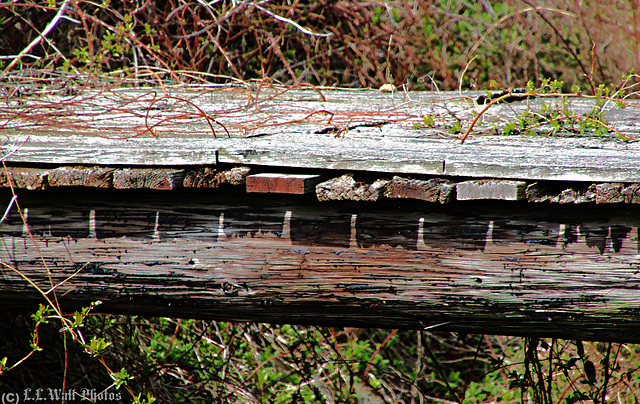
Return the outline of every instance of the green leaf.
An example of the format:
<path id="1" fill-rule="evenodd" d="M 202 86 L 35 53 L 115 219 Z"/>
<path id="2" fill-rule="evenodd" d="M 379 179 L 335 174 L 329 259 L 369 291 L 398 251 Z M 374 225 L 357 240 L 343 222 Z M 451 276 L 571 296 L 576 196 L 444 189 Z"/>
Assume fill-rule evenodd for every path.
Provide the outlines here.
<path id="1" fill-rule="evenodd" d="M 515 130 L 517 123 L 518 122 L 512 121 L 514 122 L 509 122 L 506 124 L 504 126 L 502 131 L 503 135 L 507 136 L 517 134 L 518 132 L 519 131 Z"/>
<path id="2" fill-rule="evenodd" d="M 129 375 L 125 368 L 123 368 L 118 372 L 114 372 L 111 376 L 114 380 L 114 384 L 116 388 L 117 389 L 118 389 L 122 386 L 127 384 L 129 380 L 133 380 L 133 377 Z"/>
<path id="3" fill-rule="evenodd" d="M 461 132 L 462 130 L 462 126 L 460 122 L 456 122 L 449 127 L 449 132 L 452 134 L 457 134 Z"/>
<path id="4" fill-rule="evenodd" d="M 104 338 L 97 338 L 93 336 L 89 344 L 84 344 L 85 351 L 90 355 L 96 357 L 100 355 L 103 351 L 111 345 L 111 343 L 106 341 Z"/>
<path id="5" fill-rule="evenodd" d="M 435 119 L 435 115 L 424 115 L 423 119 L 423 123 L 428 127 L 433 127 L 434 125 Z"/>
<path id="6" fill-rule="evenodd" d="M 528 94 L 529 93 L 535 93 L 536 91 L 535 85 L 533 81 L 528 81 L 526 86 Z"/>
<path id="7" fill-rule="evenodd" d="M 40 303 L 38 311 L 30 316 L 36 321 L 36 324 L 44 323 L 48 323 L 47 317 L 53 312 L 53 311 L 50 306 L 46 306 Z"/>

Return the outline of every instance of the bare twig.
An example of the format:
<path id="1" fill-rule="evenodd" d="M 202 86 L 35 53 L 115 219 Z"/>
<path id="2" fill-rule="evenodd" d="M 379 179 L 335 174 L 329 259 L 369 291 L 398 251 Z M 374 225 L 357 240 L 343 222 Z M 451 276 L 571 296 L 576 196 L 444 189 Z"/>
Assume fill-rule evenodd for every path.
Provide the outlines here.
<path id="1" fill-rule="evenodd" d="M 275 19 L 279 21 L 284 22 L 293 26 L 301 32 L 307 35 L 319 37 L 328 37 L 333 35 L 333 33 L 317 33 L 309 30 L 303 27 L 294 21 L 290 19 L 276 14 L 266 9 L 258 4 L 253 4 L 256 8 L 265 13 L 269 15 Z"/>
<path id="2" fill-rule="evenodd" d="M 0 220 L 0 224 L 4 222 L 4 221 L 7 217 L 13 206 L 18 197 L 18 195 L 14 195 L 11 200 L 6 209 L 4 214 Z"/>
<path id="3" fill-rule="evenodd" d="M 65 0 L 54 17 L 45 28 L 40 35 L 37 36 L 27 47 L 22 50 L 4 70 L 4 75 L 8 72 L 21 60 L 23 56 L 27 54 L 45 38 L 49 34 L 62 18 L 71 0 Z"/>

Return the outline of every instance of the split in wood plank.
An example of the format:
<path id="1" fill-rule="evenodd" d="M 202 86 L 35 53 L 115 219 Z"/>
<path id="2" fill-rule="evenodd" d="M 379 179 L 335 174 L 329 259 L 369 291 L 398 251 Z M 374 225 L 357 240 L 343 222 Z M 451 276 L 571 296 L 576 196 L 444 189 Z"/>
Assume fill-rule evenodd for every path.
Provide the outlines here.
<path id="1" fill-rule="evenodd" d="M 456 136 L 445 136 L 451 114 L 468 123 L 482 107 L 473 102 L 482 92 L 457 93 L 415 92 L 384 94 L 377 91 L 272 91 L 265 88 L 258 94 L 251 89 L 172 88 L 168 86 L 159 91 L 149 88 L 124 88 L 105 92 L 89 90 L 70 98 L 48 92 L 24 98 L 0 111 L 5 142 L 3 147 L 4 161 L 13 164 L 141 167 L 145 166 L 182 168 L 222 164 L 307 169 L 379 172 L 406 177 L 425 175 L 478 179 L 509 179 L 527 181 L 563 180 L 596 183 L 615 182 L 640 183 L 640 173 L 634 165 L 640 158 L 640 142 L 622 142 L 620 137 L 639 138 L 638 108 L 608 109 L 604 113 L 609 126 L 618 128 L 619 137 L 613 133 L 600 136 L 571 134 L 567 136 L 508 136 L 473 135 L 462 145 Z M 504 122 L 528 111 L 534 113 L 554 104 L 562 108 L 567 100 L 559 97 L 491 107 L 483 113 L 485 132 L 495 131 L 495 122 Z M 570 99 L 572 112 L 589 115 L 597 100 Z M 435 117 L 435 124 L 425 128 L 422 118 L 427 115 Z M 157 98 L 166 91 L 170 96 Z"/>

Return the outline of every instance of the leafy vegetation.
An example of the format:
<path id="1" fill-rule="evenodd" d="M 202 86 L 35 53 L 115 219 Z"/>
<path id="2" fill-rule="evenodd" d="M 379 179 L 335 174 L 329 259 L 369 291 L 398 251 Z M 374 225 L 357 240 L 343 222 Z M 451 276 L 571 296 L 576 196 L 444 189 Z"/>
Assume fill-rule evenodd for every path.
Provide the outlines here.
<path id="1" fill-rule="evenodd" d="M 567 90 L 575 84 L 594 91 L 600 82 L 619 85 L 620 77 L 640 65 L 640 14 L 634 1 L 619 1 L 614 6 L 598 4 L 587 6 L 578 2 L 509 0 L 500 2 L 435 1 L 368 3 L 351 1 L 271 2 L 184 2 L 180 0 L 157 2 L 98 2 L 51 0 L 44 3 L 21 1 L 0 4 L 0 29 L 3 33 L 18 32 L 22 35 L 0 35 L 0 50 L 3 73 L 38 69 L 43 72 L 61 69 L 76 72 L 144 77 L 149 75 L 182 81 L 196 80 L 195 72 L 205 73 L 207 81 L 222 82 L 267 78 L 284 84 L 309 83 L 328 86 L 377 87 L 388 82 L 411 89 L 484 89 L 493 80 L 503 87 L 524 87 L 528 81 L 538 82 L 549 77 L 563 82 Z"/>
<path id="2" fill-rule="evenodd" d="M 639 402 L 640 380 L 640 352 L 637 345 L 521 338 L 501 336 L 460 335 L 440 332 L 359 329 L 351 328 L 302 327 L 289 325 L 245 324 L 157 318 L 93 315 L 85 320 L 85 339 L 91 334 L 91 343 L 83 347 L 66 344 L 58 325 L 42 322 L 39 327 L 41 350 L 18 368 L 3 374 L 0 385 L 4 391 L 18 391 L 29 388 L 48 388 L 64 384 L 66 389 L 78 391 L 89 386 L 113 390 L 125 385 L 138 393 L 123 401 L 150 402 L 216 402 L 259 403 L 263 402 L 374 403 L 418 402 L 422 401 L 468 403 L 505 402 L 566 403 L 585 402 Z M 33 325 L 22 315 L 5 314 L 3 322 L 12 326 L 2 328 L 2 352 L 10 353 L 8 362 L 14 362 L 26 347 L 23 342 Z M 122 370 L 113 373 L 90 356 L 97 356 L 111 367 Z"/>

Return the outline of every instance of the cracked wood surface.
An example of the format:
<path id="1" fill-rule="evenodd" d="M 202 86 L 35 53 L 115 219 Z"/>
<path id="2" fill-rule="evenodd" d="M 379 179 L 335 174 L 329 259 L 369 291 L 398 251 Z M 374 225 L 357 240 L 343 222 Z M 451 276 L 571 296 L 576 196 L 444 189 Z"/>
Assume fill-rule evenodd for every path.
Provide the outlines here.
<path id="1" fill-rule="evenodd" d="M 6 265 L 12 265 L 46 291 L 51 287 L 47 267 L 64 310 L 69 311 L 98 299 L 104 302 L 98 310 L 106 312 L 230 320 L 372 327 L 415 328 L 438 325 L 439 329 L 467 332 L 633 342 L 640 341 L 640 311 L 637 292 L 640 287 L 640 257 L 638 249 L 639 208 L 631 206 L 605 211 L 592 207 L 558 206 L 537 212 L 524 206 L 496 210 L 496 203 L 473 202 L 455 208 L 439 205 L 381 204 L 365 209 L 358 203 L 321 203 L 305 197 L 271 197 L 262 201 L 194 191 L 154 198 L 148 192 L 100 190 L 91 192 L 48 191 L 46 201 L 37 192 L 20 195 L 30 229 L 43 254 L 44 263 L 15 210 L 2 225 L 0 283 L 2 303 L 17 307 L 40 301 L 37 291 Z"/>
<path id="2" fill-rule="evenodd" d="M 10 100 L 0 110 L 5 160 L 14 167 L 0 173 L 0 184 L 5 187 L 10 179 L 19 189 L 19 201 L 42 257 L 14 209 L 0 226 L 0 303 L 31 308 L 41 297 L 11 266 L 49 291 L 49 270 L 64 310 L 69 311 L 99 299 L 105 312 L 232 320 L 395 328 L 431 326 L 465 332 L 635 342 L 640 341 L 640 264 L 638 195 L 640 144 L 610 137 L 472 136 L 463 145 L 445 129 L 457 117 L 471 119 L 474 105 L 452 93 L 385 94 L 374 92 L 254 90 L 171 89 L 168 95 L 149 89 L 125 89 L 81 94 L 70 98 L 45 97 Z M 260 166 L 314 174 L 323 169 L 371 172 L 333 178 L 317 185 L 330 202 L 318 202 L 316 194 L 296 197 L 245 193 L 245 177 Z M 632 109 L 607 111 L 608 122 L 629 137 L 638 137 L 640 116 Z M 535 100 L 491 108 L 480 127 L 486 133 L 493 123 L 541 103 Z M 535 208 L 522 202 L 464 201 L 485 196 L 540 202 Z M 425 114 L 436 114 L 436 128 L 413 128 Z M 585 113 L 591 103 L 577 99 L 572 108 Z M 547 203 L 585 202 L 576 207 Z M 3 188 L 2 197 L 9 202 L 11 194 Z"/>
<path id="3" fill-rule="evenodd" d="M 359 170 L 403 174 L 447 175 L 460 177 L 607 182 L 640 182 L 640 172 L 635 165 L 640 159 L 640 143 L 622 141 L 610 136 L 566 135 L 562 137 L 473 135 L 463 144 L 447 133 L 446 126 L 455 121 L 453 115 L 468 121 L 478 109 L 469 99 L 459 98 L 457 93 L 414 92 L 389 94 L 376 91 L 302 90 L 280 91 L 263 89 L 260 93 L 241 89 L 170 89 L 165 96 L 157 89 L 123 89 L 82 94 L 71 99 L 51 97 L 28 98 L 15 105 L 10 102 L 0 113 L 3 125 L 2 132 L 8 139 L 3 148 L 7 161 L 17 163 L 146 166 L 213 165 L 223 163 L 321 169 Z M 552 105 L 560 100 L 546 99 L 526 101 L 492 107 L 477 126 L 487 133 L 495 123 L 503 122 L 528 108 L 540 110 L 542 101 Z M 627 136 L 635 138 L 640 131 L 640 115 L 635 108 L 616 109 L 612 107 L 605 115 L 611 125 Z M 587 113 L 593 104 L 590 100 L 574 99 L 571 108 L 578 113 Z M 436 127 L 415 129 L 426 113 L 436 115 Z M 462 93 L 466 97 L 476 97 L 479 93 Z"/>

